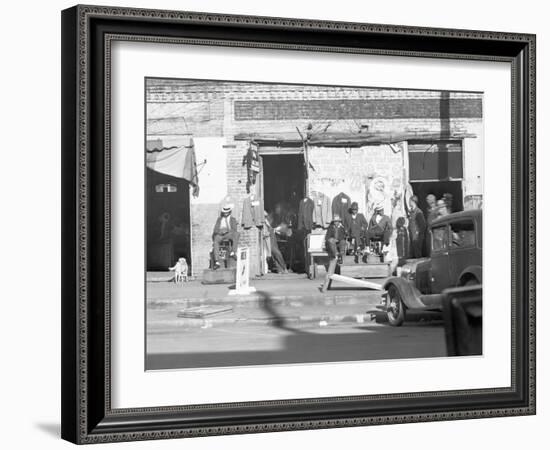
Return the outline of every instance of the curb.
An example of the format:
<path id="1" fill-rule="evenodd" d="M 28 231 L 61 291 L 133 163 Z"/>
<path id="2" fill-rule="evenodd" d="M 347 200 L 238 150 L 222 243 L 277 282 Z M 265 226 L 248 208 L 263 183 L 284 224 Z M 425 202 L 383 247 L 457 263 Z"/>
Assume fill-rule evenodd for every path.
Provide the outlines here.
<path id="1" fill-rule="evenodd" d="M 343 323 L 355 323 L 359 324 L 371 322 L 373 313 L 371 311 L 364 313 L 336 315 L 317 315 L 311 316 L 305 315 L 301 316 L 269 317 L 238 317 L 224 318 L 220 317 L 216 318 L 177 318 L 177 324 L 182 327 L 197 328 L 210 328 L 218 326 L 250 326 L 267 325 L 282 328 L 287 328 L 290 324 L 311 325 L 315 324 L 319 327 L 324 327 L 332 324 Z"/>
<path id="2" fill-rule="evenodd" d="M 190 307 L 195 306 L 201 306 L 209 304 L 216 305 L 223 305 L 227 304 L 236 305 L 257 306 L 268 300 L 273 306 L 281 306 L 300 307 L 310 305 L 343 305 L 366 304 L 376 304 L 380 301 L 372 302 L 365 302 L 365 298 L 373 296 L 378 299 L 383 291 L 373 291 L 362 293 L 357 293 L 341 295 L 332 295 L 326 293 L 298 295 L 271 296 L 267 299 L 257 295 L 207 298 L 203 297 L 181 298 L 173 298 L 169 297 L 152 299 L 147 301 L 147 307 L 180 306 Z"/>

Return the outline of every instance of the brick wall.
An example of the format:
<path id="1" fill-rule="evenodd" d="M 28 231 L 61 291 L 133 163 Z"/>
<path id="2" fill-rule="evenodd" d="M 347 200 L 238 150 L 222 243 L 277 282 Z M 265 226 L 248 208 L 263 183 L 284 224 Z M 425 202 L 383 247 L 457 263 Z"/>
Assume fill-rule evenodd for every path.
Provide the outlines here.
<path id="1" fill-rule="evenodd" d="M 371 131 L 401 131 L 414 130 L 437 131 L 444 127 L 449 127 L 455 131 L 467 130 L 471 123 L 481 123 L 482 109 L 482 93 L 447 92 L 395 89 L 385 89 L 231 82 L 220 82 L 193 80 L 153 80 L 148 80 L 146 96 L 148 104 L 148 134 L 191 132 L 195 136 L 225 136 L 231 139 L 237 133 L 295 132 L 297 127 L 304 130 L 310 122 L 315 126 L 324 127 L 330 122 L 330 131 L 357 131 L 357 121 L 365 122 Z"/>
<path id="2" fill-rule="evenodd" d="M 215 222 L 219 214 L 219 204 L 196 204 L 191 206 L 192 245 L 193 274 L 200 277 L 203 270 L 209 267 L 209 256 L 212 245 L 212 233 Z"/>
<path id="3" fill-rule="evenodd" d="M 215 99 L 211 101 L 163 102 L 152 101 L 147 104 L 147 134 L 156 136 L 173 135 L 191 133 L 195 137 L 205 137 L 222 136 L 224 111 L 224 103 L 223 99 Z"/>
<path id="4" fill-rule="evenodd" d="M 146 98 L 148 103 L 161 102 L 171 102 L 175 103 L 201 101 L 210 101 L 222 98 L 231 98 L 241 100 L 285 100 L 289 99 L 298 100 L 334 99 L 400 99 L 441 98 L 441 92 L 433 90 L 414 90 L 368 87 L 335 86 L 323 85 L 304 85 L 264 83 L 229 81 L 177 79 L 147 79 Z M 444 94 L 450 98 L 475 99 L 481 98 L 480 93 L 468 92 L 456 92 L 448 91 Z"/>
<path id="5" fill-rule="evenodd" d="M 240 236 L 240 245 L 250 247 L 250 274 L 253 275 L 259 274 L 259 236 L 257 228 L 253 227 L 247 230 L 242 227 L 242 207 L 244 199 L 249 195 L 246 188 L 247 182 L 247 167 L 242 165 L 243 157 L 246 153 L 248 149 L 248 142 L 242 141 L 238 141 L 231 144 L 227 145 L 227 192 L 235 204 L 234 216 L 238 220 Z M 251 186 L 251 192 L 259 196 L 259 183 Z"/>
<path id="6" fill-rule="evenodd" d="M 268 101 L 259 100 L 251 101 L 235 101 L 235 120 L 289 120 L 304 119 L 308 120 L 371 119 L 416 118 L 449 119 L 449 117 L 466 118 L 480 118 L 482 113 L 482 104 L 481 99 L 467 99 L 457 98 L 449 99 L 428 98 L 424 99 L 395 99 L 343 100 L 290 100 Z"/>

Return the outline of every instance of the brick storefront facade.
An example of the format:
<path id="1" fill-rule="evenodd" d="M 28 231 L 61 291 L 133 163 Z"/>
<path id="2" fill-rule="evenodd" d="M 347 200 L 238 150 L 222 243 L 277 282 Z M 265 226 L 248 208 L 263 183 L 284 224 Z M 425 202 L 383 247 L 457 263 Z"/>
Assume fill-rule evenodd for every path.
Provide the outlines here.
<path id="1" fill-rule="evenodd" d="M 387 213 L 394 220 L 403 213 L 403 201 L 408 183 L 408 141 L 426 142 L 427 148 L 439 135 L 441 139 L 454 139 L 461 145 L 463 161 L 462 191 L 464 207 L 476 207 L 482 202 L 483 145 L 482 94 L 474 93 L 343 87 L 181 80 L 147 79 L 147 139 L 176 139 L 180 135 L 191 135 L 195 142 L 201 192 L 198 197 L 191 199 L 191 249 L 194 275 L 200 275 L 208 265 L 212 229 L 223 198 L 229 196 L 235 204 L 234 216 L 240 221 L 243 201 L 247 194 L 247 171 L 243 164 L 243 157 L 254 137 L 270 136 L 269 147 L 284 153 L 288 139 L 292 140 L 292 151 L 296 153 L 296 142 L 301 139 L 297 129 L 306 137 L 309 128 L 310 134 L 353 135 L 360 138 L 360 133 L 369 133 L 370 142 L 346 145 L 341 142 L 324 142 L 317 144 L 313 139 L 308 147 L 310 166 L 307 181 L 308 189 L 319 191 L 331 197 L 345 191 L 366 215 L 370 215 L 369 190 L 374 179 L 383 179 L 386 192 Z M 251 248 L 252 275 L 259 270 L 259 236 L 256 228 L 241 231 L 241 243 Z M 259 196 L 262 191 L 258 183 L 250 188 Z M 409 137 L 404 140 L 392 139 L 392 135 Z M 376 142 L 377 134 L 385 138 Z"/>

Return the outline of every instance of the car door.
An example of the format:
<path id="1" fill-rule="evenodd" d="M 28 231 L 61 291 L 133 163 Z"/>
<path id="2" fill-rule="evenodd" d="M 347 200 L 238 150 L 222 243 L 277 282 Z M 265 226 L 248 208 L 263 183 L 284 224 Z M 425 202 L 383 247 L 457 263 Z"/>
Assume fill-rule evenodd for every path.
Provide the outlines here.
<path id="1" fill-rule="evenodd" d="M 453 287 L 458 284 L 460 276 L 467 267 L 472 266 L 481 266 L 481 251 L 478 247 L 476 241 L 476 233 L 474 219 L 466 218 L 455 222 L 450 223 L 450 238 L 449 259 L 450 279 Z"/>
<path id="2" fill-rule="evenodd" d="M 449 271 L 449 227 L 447 223 L 431 227 L 431 293 L 439 293 L 448 287 L 450 282 Z"/>

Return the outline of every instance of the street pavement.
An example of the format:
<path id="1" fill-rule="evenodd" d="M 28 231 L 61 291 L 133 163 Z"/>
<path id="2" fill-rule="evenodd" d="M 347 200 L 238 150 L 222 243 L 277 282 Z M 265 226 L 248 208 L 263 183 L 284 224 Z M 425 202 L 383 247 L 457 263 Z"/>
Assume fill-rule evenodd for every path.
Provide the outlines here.
<path id="1" fill-rule="evenodd" d="M 435 322 L 416 323 L 397 328 L 375 323 L 363 324 L 341 323 L 317 327 L 283 328 L 267 325 L 240 327 L 224 325 L 217 327 L 180 329 L 176 324 L 171 328 L 165 328 L 162 332 L 158 330 L 148 336 L 147 370 L 162 369 L 243 366 L 273 364 L 312 363 L 432 357 L 442 357 L 446 355 L 444 330 L 441 324 Z"/>
<path id="2" fill-rule="evenodd" d="M 384 315 L 380 308 L 383 291 L 351 289 L 343 285 L 336 285 L 324 295 L 317 290 L 322 280 L 311 280 L 297 275 L 279 279 L 257 280 L 250 281 L 259 291 L 253 295 L 229 297 L 227 285 L 202 285 L 196 281 L 180 287 L 168 282 L 147 282 L 147 370 L 183 368 L 217 367 L 388 359 L 438 357 L 446 356 L 445 336 L 441 318 L 436 315 L 413 316 L 401 327 L 391 327 L 384 320 Z M 206 311 L 204 317 L 181 317 L 192 308 Z M 207 312 L 219 307 L 220 312 L 212 315 Z"/>

